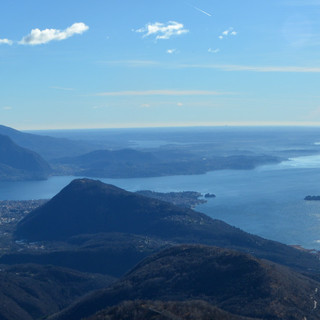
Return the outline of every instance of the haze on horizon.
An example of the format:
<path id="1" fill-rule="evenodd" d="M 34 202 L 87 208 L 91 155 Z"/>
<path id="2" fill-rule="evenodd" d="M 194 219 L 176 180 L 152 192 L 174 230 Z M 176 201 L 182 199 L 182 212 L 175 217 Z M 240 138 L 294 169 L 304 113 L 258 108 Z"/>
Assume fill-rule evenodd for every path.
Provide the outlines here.
<path id="1" fill-rule="evenodd" d="M 173 2 L 166 0 L 157 3 L 144 0 L 138 1 L 111 1 L 93 0 L 89 2 L 71 0 L 66 3 L 59 0 L 50 3 L 37 0 L 27 1 L 3 2 L 0 14 L 0 94 L 0 114 L 1 124 L 19 129 L 141 127 L 225 125 L 320 125 L 320 105 L 319 84 L 320 62 L 319 58 L 320 40 L 320 0 L 273 0 L 265 2 L 232 0 L 223 2 L 205 0 L 191 1 L 177 0 Z"/>

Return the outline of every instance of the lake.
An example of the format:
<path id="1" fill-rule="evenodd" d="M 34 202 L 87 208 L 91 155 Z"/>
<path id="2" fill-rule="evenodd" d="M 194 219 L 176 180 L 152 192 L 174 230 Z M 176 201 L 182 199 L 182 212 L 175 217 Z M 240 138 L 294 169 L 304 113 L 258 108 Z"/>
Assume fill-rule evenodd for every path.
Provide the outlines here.
<path id="1" fill-rule="evenodd" d="M 215 218 L 223 220 L 248 232 L 288 244 L 297 244 L 307 248 L 320 249 L 320 201 L 307 201 L 303 200 L 306 195 L 320 195 L 320 156 L 307 156 L 292 159 L 279 164 L 262 166 L 252 170 L 226 170 L 211 172 L 201 175 L 176 176 L 128 179 L 99 179 L 104 182 L 113 184 L 130 191 L 135 191 L 145 189 L 163 192 L 176 191 L 197 191 L 203 193 L 214 193 L 218 196 L 213 199 L 209 199 L 208 203 L 199 206 L 195 209 Z M 10 182 L 0 182 L 0 200 L 49 199 L 76 177 L 64 176 L 62 177 L 52 177 L 46 181 Z"/>

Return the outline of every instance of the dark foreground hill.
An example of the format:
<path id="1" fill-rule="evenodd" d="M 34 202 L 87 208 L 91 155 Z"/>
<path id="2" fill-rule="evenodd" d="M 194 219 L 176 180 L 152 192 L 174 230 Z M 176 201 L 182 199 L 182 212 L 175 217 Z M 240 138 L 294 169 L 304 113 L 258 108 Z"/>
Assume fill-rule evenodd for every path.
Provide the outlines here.
<path id="1" fill-rule="evenodd" d="M 45 265 L 50 264 L 74 269 L 85 272 L 97 273 L 120 277 L 145 257 L 166 247 L 172 245 L 172 242 L 146 236 L 123 233 L 100 233 L 98 234 L 90 234 L 74 236 L 63 242 L 40 242 L 46 249 L 38 250 L 28 250 L 6 254 L 0 257 L 0 264 L 5 264 L 10 265 L 14 264 L 35 263 Z"/>
<path id="2" fill-rule="evenodd" d="M 110 307 L 89 318 L 88 320 L 168 320 L 254 320 L 254 318 L 243 317 L 229 313 L 211 305 L 211 304 L 202 300 L 180 301 L 168 301 L 137 300 L 133 301 L 126 301 L 116 306 Z"/>
<path id="3" fill-rule="evenodd" d="M 46 179 L 51 171 L 51 169 L 47 162 L 40 156 L 36 153 L 27 149 L 21 147 L 14 143 L 9 137 L 0 134 L 0 180 L 8 181 L 17 180 L 40 179 Z"/>
<path id="4" fill-rule="evenodd" d="M 28 320 L 39 319 L 58 311 L 67 306 L 75 300 L 83 295 L 94 290 L 108 286 L 113 280 L 111 277 L 84 274 L 76 271 L 52 266 L 26 265 L 8 266 L 1 266 L 0 279 L 0 320 Z"/>
<path id="5" fill-rule="evenodd" d="M 189 209 L 181 208 L 156 199 L 147 198 L 101 182 L 87 179 L 79 179 L 72 182 L 51 200 L 41 207 L 32 212 L 18 224 L 15 235 L 16 239 L 24 239 L 28 241 L 61 241 L 67 243 L 73 237 L 86 234 L 88 238 L 92 238 L 91 246 L 94 247 L 94 235 L 111 233 L 132 234 L 143 236 L 156 241 L 164 241 L 168 244 L 181 243 L 199 243 L 230 248 L 251 253 L 258 257 L 267 259 L 296 268 L 300 271 L 318 273 L 320 269 L 320 262 L 316 257 L 310 254 L 279 243 L 246 233 L 219 220 L 214 220 L 207 216 Z M 98 255 L 103 249 L 103 242 L 96 246 L 94 254 Z M 84 259 L 83 263 L 87 265 L 91 263 L 83 255 L 78 262 Z M 108 246 L 112 248 L 112 238 Z M 159 244 L 154 247 L 159 249 Z M 88 267 L 87 271 L 93 271 Z"/>
<path id="6" fill-rule="evenodd" d="M 147 258 L 139 264 L 121 280 L 110 287 L 94 293 L 82 299 L 77 303 L 49 319 L 58 320 L 78 320 L 91 315 L 104 308 L 116 305 L 127 300 L 151 300 L 174 301 L 202 300 L 231 314 L 261 319 L 296 320 L 306 319 L 311 320 L 320 319 L 317 303 L 320 296 L 318 292 L 319 283 L 289 269 L 269 262 L 256 259 L 249 255 L 225 249 L 198 245 L 184 245 L 167 249 Z"/>

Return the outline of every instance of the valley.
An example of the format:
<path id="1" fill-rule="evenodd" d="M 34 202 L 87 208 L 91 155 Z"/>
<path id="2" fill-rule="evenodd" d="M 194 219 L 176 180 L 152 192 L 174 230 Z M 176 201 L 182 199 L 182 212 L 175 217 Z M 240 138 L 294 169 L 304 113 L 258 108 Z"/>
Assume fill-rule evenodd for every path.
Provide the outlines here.
<path id="1" fill-rule="evenodd" d="M 7 301 L 13 307 L 0 314 L 5 320 L 36 319 L 108 319 L 125 318 L 125 313 L 140 314 L 140 318 L 161 317 L 188 319 L 184 311 L 204 319 L 208 313 L 222 319 L 302 319 L 319 319 L 317 312 L 318 297 L 316 290 L 320 285 L 320 264 L 317 250 L 306 250 L 302 241 L 287 241 L 288 245 L 256 235 L 259 231 L 252 218 L 243 220 L 249 207 L 261 208 L 259 195 L 263 193 L 263 201 L 269 201 L 265 209 L 265 220 L 260 220 L 266 230 L 264 223 L 271 213 L 273 201 L 293 199 L 301 201 L 295 210 L 317 210 L 316 201 L 311 204 L 298 195 L 306 188 L 309 175 L 316 176 L 317 171 L 282 169 L 284 151 L 280 139 L 277 153 L 268 143 L 258 147 L 251 142 L 241 148 L 230 141 L 228 145 L 218 145 L 211 141 L 194 144 L 191 138 L 190 144 L 168 144 L 152 148 L 141 145 L 134 151 L 130 142 L 123 138 L 118 150 L 98 150 L 73 157 L 47 158 L 53 171 L 49 180 L 9 182 L 3 181 L 3 196 L 13 188 L 13 193 L 27 199 L 43 198 L 49 200 L 0 200 L 0 267 L 4 275 L 2 295 L 11 297 L 15 302 Z M 237 208 L 234 212 L 242 223 L 251 223 L 254 232 L 248 233 L 238 228 L 239 223 L 226 223 L 232 205 Z M 281 182 L 279 173 L 291 179 L 298 174 L 302 188 L 288 192 L 286 183 Z M 302 144 L 286 152 L 286 156 L 313 153 Z M 292 220 L 278 225 L 283 229 L 291 227 L 290 223 L 295 223 L 294 213 L 291 209 Z M 101 146 L 101 142 L 78 141 L 78 145 Z M 88 178 L 76 178 L 76 174 L 102 176 L 99 180 Z M 6 290 L 5 278 L 12 284 L 10 294 Z M 316 193 L 316 180 L 308 194 Z M 309 249 L 317 249 L 315 243 L 309 240 Z M 60 171 L 74 176 L 55 176 Z M 42 284 L 44 278 L 52 287 Z M 58 140 L 67 144 L 73 140 Z M 283 296 L 276 294 L 277 290 L 283 291 Z M 76 285 L 85 284 L 80 291 Z M 46 296 L 46 291 L 55 298 Z"/>

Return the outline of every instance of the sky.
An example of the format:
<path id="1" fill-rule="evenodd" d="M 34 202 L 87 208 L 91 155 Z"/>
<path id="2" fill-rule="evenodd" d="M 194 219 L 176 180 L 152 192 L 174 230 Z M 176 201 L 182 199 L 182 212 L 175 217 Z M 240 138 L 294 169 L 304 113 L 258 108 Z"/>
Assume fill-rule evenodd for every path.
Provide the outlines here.
<path id="1" fill-rule="evenodd" d="M 0 124 L 20 129 L 50 129 L 225 125 L 320 125 L 320 0 L 227 0 L 223 1 L 207 0 L 164 0 L 160 1 L 134 0 L 70 0 L 66 1 L 30 0 L 5 0 L 1 2 L 0 19 Z"/>

